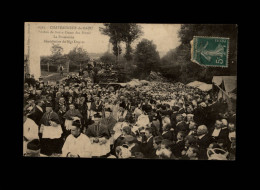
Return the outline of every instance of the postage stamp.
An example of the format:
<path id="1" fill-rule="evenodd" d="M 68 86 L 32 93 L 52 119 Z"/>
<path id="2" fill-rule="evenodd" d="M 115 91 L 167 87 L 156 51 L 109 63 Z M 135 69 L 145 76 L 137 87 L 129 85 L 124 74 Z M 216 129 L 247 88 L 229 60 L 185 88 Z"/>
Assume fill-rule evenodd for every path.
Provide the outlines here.
<path id="1" fill-rule="evenodd" d="M 203 66 L 224 67 L 228 67 L 228 62 L 229 42 L 229 38 L 215 37 L 206 37 L 194 36 L 193 40 L 191 42 L 191 61 Z"/>

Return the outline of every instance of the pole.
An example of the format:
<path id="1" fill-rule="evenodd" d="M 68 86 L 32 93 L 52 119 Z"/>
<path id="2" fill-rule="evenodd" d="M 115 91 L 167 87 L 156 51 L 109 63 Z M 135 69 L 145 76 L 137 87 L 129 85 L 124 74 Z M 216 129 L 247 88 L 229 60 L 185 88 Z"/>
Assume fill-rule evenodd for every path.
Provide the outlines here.
<path id="1" fill-rule="evenodd" d="M 223 93 L 229 98 L 231 97 L 222 89 L 217 85 L 214 83 L 216 87 L 217 86 L 222 92 L 222 99 L 223 97 Z"/>

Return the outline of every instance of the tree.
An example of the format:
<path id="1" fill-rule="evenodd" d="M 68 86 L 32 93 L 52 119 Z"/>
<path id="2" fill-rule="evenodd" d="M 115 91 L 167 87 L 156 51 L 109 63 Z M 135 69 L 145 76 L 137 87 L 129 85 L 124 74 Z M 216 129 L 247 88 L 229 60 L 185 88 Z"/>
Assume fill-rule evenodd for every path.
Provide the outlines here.
<path id="1" fill-rule="evenodd" d="M 122 50 L 120 46 L 121 41 L 126 43 L 126 50 L 125 57 L 127 61 L 133 60 L 132 59 L 132 52 L 131 43 L 135 40 L 139 38 L 143 33 L 141 29 L 141 26 L 134 23 L 105 23 L 104 25 L 105 26 L 104 28 L 100 27 L 100 32 L 105 35 L 107 35 L 110 37 L 110 41 L 113 45 L 113 51 L 115 56 L 116 54 L 117 60 L 117 62 L 120 54 L 121 54 Z"/>
<path id="2" fill-rule="evenodd" d="M 79 65 L 80 67 L 84 64 L 87 64 L 88 63 L 90 59 L 88 54 L 86 50 L 81 47 L 76 47 L 72 49 L 67 55 L 68 59 L 69 59 L 69 63 L 71 63 L 75 65 Z"/>
<path id="3" fill-rule="evenodd" d="M 137 44 L 136 50 L 134 54 L 134 61 L 136 62 L 138 70 L 146 75 L 150 73 L 151 70 L 155 70 L 160 62 L 159 52 L 156 49 L 156 45 L 152 43 L 154 42 L 146 39 L 143 39 L 142 41 Z"/>
<path id="4" fill-rule="evenodd" d="M 220 68 L 210 69 L 213 71 L 220 71 L 220 73 L 218 74 L 225 73 L 230 73 L 230 75 L 236 75 L 237 67 L 237 25 L 231 24 L 183 24 L 180 29 L 178 33 L 178 35 L 182 44 L 183 45 L 187 47 L 187 51 L 185 52 L 186 56 L 186 57 L 190 58 L 190 42 L 193 38 L 193 36 L 206 36 L 221 37 L 225 37 L 230 39 L 229 42 L 229 59 L 228 57 L 229 67 L 227 68 Z"/>
<path id="5" fill-rule="evenodd" d="M 115 62 L 115 55 L 109 53 L 105 53 L 100 57 L 100 61 L 106 64 L 111 64 Z"/>
<path id="6" fill-rule="evenodd" d="M 51 48 L 51 53 L 52 55 L 50 56 L 50 60 L 53 64 L 57 65 L 61 63 L 62 62 L 61 58 L 62 59 L 63 48 L 58 44 L 53 44 Z M 49 71 L 49 62 L 47 62 L 48 68 L 48 73 Z"/>
<path id="7" fill-rule="evenodd" d="M 161 59 L 161 63 L 160 68 L 162 73 L 168 77 L 170 77 L 184 83 L 190 82 L 194 80 L 198 80 L 206 82 L 211 82 L 213 75 L 236 75 L 236 71 L 237 63 L 236 65 L 237 47 L 237 25 L 209 24 L 182 24 L 180 29 L 178 32 L 178 36 L 181 43 L 178 47 L 170 51 Z M 209 67 L 203 67 L 197 64 L 190 61 L 191 57 L 191 47 L 190 42 L 193 38 L 193 36 L 207 36 L 222 37 L 226 37 L 230 38 L 229 51 L 229 68 Z M 172 75 L 168 74 L 171 73 Z"/>
<path id="8" fill-rule="evenodd" d="M 59 44 L 53 44 L 53 46 L 51 48 L 52 55 L 62 55 L 63 49 Z"/>
<path id="9" fill-rule="evenodd" d="M 123 36 L 122 34 L 123 28 L 122 24 L 118 23 L 105 23 L 104 26 L 106 27 L 100 27 L 99 30 L 103 35 L 108 35 L 110 38 L 110 42 L 112 43 L 113 47 L 113 52 L 116 57 L 117 57 L 117 62 L 120 54 L 121 54 L 121 51 L 120 42 L 124 41 L 123 40 Z"/>
<path id="10" fill-rule="evenodd" d="M 141 26 L 134 23 L 125 23 L 123 24 L 122 25 L 123 28 L 122 35 L 123 40 L 126 44 L 126 50 L 125 57 L 127 61 L 133 60 L 132 59 L 132 52 L 131 43 L 133 42 L 140 37 L 143 33 L 141 29 Z"/>

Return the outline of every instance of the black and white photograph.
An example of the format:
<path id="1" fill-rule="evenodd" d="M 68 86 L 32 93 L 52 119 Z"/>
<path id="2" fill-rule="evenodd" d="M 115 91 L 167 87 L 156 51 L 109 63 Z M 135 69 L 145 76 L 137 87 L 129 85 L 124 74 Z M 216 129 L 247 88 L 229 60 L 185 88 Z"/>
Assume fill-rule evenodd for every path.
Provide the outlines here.
<path id="1" fill-rule="evenodd" d="M 63 159 L 83 158 L 90 159 L 100 158 L 105 159 L 201 160 L 236 161 L 236 127 L 237 93 L 237 52 L 238 24 L 232 24 L 128 23 L 94 23 L 72 22 L 24 22 L 23 130 L 23 157 L 57 157 Z"/>

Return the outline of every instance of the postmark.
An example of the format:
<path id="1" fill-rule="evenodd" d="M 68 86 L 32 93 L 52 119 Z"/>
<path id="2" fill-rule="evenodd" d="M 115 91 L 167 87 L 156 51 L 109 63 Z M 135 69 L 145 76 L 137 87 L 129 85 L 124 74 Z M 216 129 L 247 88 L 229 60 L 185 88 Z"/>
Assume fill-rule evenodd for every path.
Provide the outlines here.
<path id="1" fill-rule="evenodd" d="M 198 36 L 194 36 L 192 41 L 191 42 L 191 61 L 196 63 L 202 66 L 221 67 L 228 67 L 228 63 L 229 43 L 229 38 L 219 37 L 210 37 Z"/>

